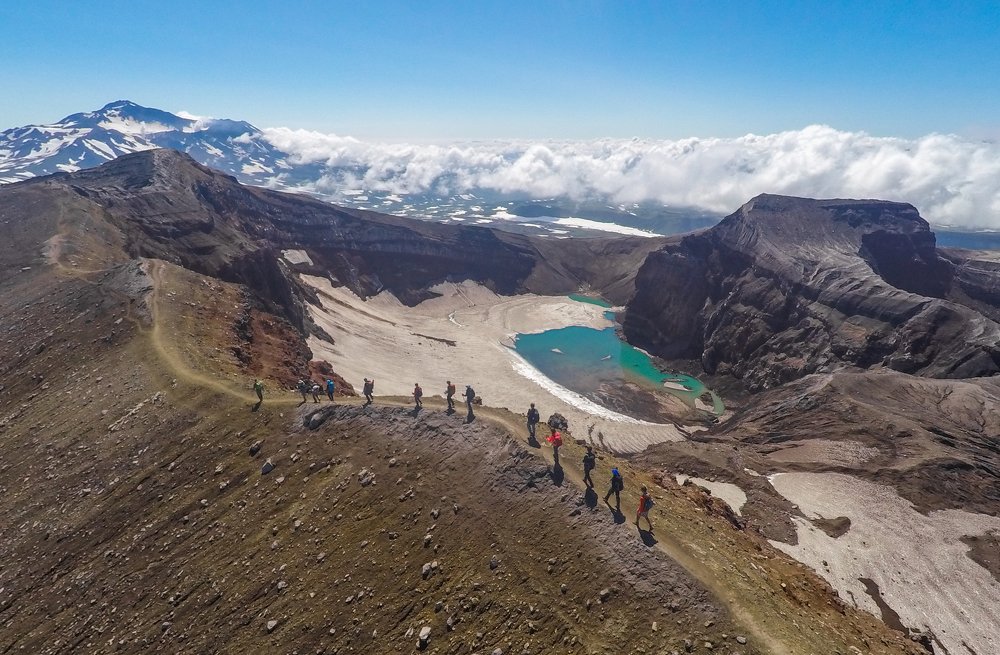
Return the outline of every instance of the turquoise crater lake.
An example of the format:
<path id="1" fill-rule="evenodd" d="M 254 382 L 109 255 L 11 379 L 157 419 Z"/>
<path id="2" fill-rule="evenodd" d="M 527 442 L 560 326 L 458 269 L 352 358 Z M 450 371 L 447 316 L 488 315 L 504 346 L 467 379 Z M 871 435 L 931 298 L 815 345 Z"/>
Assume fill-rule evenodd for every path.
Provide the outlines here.
<path id="1" fill-rule="evenodd" d="M 687 375 L 665 373 L 657 368 L 646 353 L 623 341 L 612 326 L 601 330 L 577 325 L 537 333 L 517 335 L 515 345 L 516 352 L 545 376 L 564 387 L 602 404 L 600 390 L 608 385 L 634 384 L 655 393 L 664 393 L 677 397 L 691 407 L 695 407 L 695 400 L 702 396 L 704 402 L 710 396 L 711 411 L 718 416 L 725 410 L 721 398 L 696 378 Z M 569 299 L 609 308 L 605 315 L 609 320 L 615 317 L 610 304 L 601 299 L 573 293 Z"/>

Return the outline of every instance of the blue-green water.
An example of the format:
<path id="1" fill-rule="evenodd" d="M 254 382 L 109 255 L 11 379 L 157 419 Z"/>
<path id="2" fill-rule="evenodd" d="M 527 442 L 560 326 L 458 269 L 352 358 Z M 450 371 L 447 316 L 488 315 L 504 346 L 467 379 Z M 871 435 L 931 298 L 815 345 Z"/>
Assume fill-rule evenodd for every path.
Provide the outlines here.
<path id="1" fill-rule="evenodd" d="M 516 351 L 529 363 L 552 380 L 569 389 L 596 400 L 593 396 L 603 383 L 630 382 L 653 391 L 673 395 L 694 406 L 694 400 L 707 391 L 711 395 L 715 413 L 720 414 L 725 410 L 721 399 L 696 378 L 680 374 L 666 374 L 655 367 L 648 355 L 620 339 L 614 328 L 599 329 L 577 326 L 572 326 L 533 334 L 518 334 L 516 341 Z M 601 300 L 574 294 L 571 299 L 610 308 L 610 305 Z M 683 385 L 684 389 L 675 389 L 663 386 L 665 382 Z M 608 312 L 613 319 L 614 312 Z"/>

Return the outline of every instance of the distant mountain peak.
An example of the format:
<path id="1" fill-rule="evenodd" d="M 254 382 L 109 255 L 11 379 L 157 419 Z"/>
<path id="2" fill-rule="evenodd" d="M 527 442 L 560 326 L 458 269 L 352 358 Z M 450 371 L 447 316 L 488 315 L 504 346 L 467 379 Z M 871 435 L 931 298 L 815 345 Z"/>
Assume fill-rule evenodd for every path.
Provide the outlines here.
<path id="1" fill-rule="evenodd" d="M 108 103 L 96 111 L 72 114 L 53 124 L 24 126 L 0 132 L 0 184 L 60 172 L 71 172 L 100 165 L 122 155 L 159 148 L 174 149 L 188 154 L 200 163 L 239 175 L 243 181 L 255 184 L 266 184 L 278 171 L 288 169 L 284 154 L 266 141 L 260 131 L 250 124 L 240 120 L 186 118 L 164 110 L 144 106 L 127 99 L 119 99 Z"/>

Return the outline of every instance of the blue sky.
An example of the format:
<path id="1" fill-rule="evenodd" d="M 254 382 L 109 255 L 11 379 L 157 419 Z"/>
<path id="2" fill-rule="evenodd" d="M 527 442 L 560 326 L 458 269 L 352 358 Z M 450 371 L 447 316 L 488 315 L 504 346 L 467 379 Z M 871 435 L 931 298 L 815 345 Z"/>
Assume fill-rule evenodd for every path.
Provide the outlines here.
<path id="1" fill-rule="evenodd" d="M 718 2 L 560 1 L 540 2 L 201 2 L 0 2 L 0 89 L 0 127 L 50 121 L 121 98 L 166 109 L 248 120 L 262 126 L 289 126 L 377 139 L 438 140 L 480 138 L 547 138 L 732 136 L 771 133 L 821 123 L 840 129 L 906 137 L 946 131 L 974 138 L 1000 138 L 1000 4 L 993 2 Z"/>

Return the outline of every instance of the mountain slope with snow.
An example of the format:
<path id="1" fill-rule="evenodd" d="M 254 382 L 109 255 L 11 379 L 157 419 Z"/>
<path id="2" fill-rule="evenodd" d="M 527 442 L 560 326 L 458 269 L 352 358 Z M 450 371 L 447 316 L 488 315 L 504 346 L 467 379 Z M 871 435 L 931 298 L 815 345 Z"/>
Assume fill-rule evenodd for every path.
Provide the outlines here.
<path id="1" fill-rule="evenodd" d="M 263 184 L 279 171 L 290 168 L 284 154 L 265 140 L 260 130 L 245 121 L 187 118 L 157 109 L 144 107 L 121 99 L 108 104 L 96 111 L 72 114 L 53 124 L 24 126 L 0 132 L 0 183 L 8 183 L 59 172 L 71 172 L 100 165 L 121 155 L 157 148 L 171 148 L 187 153 L 206 165 L 238 175 L 243 182 Z"/>

